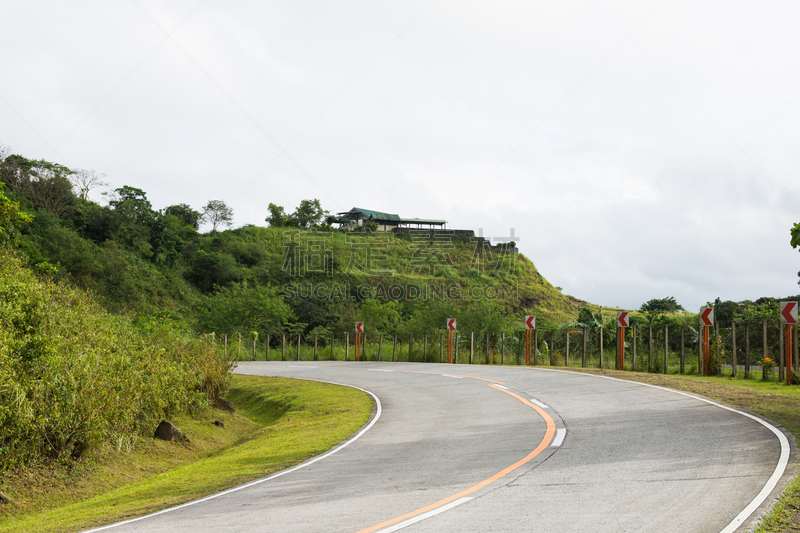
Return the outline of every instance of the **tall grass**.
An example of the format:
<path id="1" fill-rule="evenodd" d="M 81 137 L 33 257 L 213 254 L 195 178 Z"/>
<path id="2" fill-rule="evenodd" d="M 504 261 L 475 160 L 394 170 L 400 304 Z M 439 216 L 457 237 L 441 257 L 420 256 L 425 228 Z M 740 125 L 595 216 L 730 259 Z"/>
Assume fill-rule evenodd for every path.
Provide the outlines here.
<path id="1" fill-rule="evenodd" d="M 108 314 L 89 294 L 67 285 L 38 277 L 24 267 L 20 259 L 0 249 L 0 470 L 10 467 L 79 457 L 89 447 L 130 441 L 140 435 L 151 435 L 160 420 L 177 412 L 202 408 L 222 390 L 230 373 L 230 365 L 216 349 L 213 339 L 193 336 L 167 319 L 155 318 L 137 320 Z"/>

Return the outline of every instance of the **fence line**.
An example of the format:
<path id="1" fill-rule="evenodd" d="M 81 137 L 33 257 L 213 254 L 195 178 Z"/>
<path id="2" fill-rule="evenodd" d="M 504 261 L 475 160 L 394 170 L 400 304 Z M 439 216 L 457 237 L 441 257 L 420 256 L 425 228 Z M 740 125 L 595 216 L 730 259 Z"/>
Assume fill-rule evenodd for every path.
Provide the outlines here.
<path id="1" fill-rule="evenodd" d="M 444 362 L 444 333 L 440 331 L 437 358 L 435 342 L 429 342 L 430 331 L 415 336 L 410 332 L 406 344 L 394 333 L 375 332 L 362 335 L 361 354 L 351 354 L 352 341 L 348 332 L 306 335 L 301 333 L 277 331 L 261 336 L 235 332 L 215 336 L 224 357 L 242 360 L 277 360 L 286 361 L 290 352 L 296 360 L 423 362 Z M 754 378 L 753 371 L 760 371 L 759 379 L 784 381 L 785 357 L 783 327 L 775 320 L 763 320 L 758 322 L 716 322 L 712 336 L 710 373 L 741 378 Z M 703 358 L 700 328 L 678 325 L 633 324 L 631 328 L 625 328 L 623 340 L 625 350 L 622 370 L 658 373 L 693 374 L 702 373 Z M 618 344 L 617 332 L 599 328 L 568 328 L 533 329 L 532 337 L 532 365 L 541 365 L 608 369 L 618 367 Z M 453 364 L 494 364 L 524 366 L 525 332 L 517 329 L 513 331 L 454 333 Z M 800 370 L 800 358 L 798 354 L 798 329 L 793 327 L 791 363 L 793 381 Z"/>

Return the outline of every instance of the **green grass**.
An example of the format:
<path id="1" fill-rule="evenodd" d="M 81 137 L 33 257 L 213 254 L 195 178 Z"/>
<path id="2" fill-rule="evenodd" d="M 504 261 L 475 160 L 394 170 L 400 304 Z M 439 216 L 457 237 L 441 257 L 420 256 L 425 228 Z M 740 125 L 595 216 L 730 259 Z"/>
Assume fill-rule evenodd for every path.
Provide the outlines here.
<path id="1" fill-rule="evenodd" d="M 0 481 L 0 487 L 13 503 L 0 510 L 0 530 L 10 533 L 68 532 L 81 530 L 145 514 L 223 490 L 291 466 L 328 450 L 358 430 L 369 418 L 373 405 L 370 397 L 355 389 L 308 381 L 235 375 L 228 397 L 238 410 L 232 414 L 210 409 L 194 419 L 184 418 L 175 421 L 189 439 L 189 443 L 156 441 L 144 438 L 132 453 L 114 453 L 109 450 L 102 451 L 92 459 L 69 470 L 55 468 L 13 473 Z M 211 424 L 213 420 L 223 421 L 225 428 L 220 428 Z"/>

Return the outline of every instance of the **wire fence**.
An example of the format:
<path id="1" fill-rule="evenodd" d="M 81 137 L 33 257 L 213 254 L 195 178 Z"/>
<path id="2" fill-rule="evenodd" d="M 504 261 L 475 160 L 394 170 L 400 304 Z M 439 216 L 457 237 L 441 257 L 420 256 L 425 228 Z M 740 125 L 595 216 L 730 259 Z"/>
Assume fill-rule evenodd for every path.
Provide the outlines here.
<path id="1" fill-rule="evenodd" d="M 683 325 L 635 325 L 624 329 L 624 364 L 619 368 L 619 341 L 616 330 L 605 328 L 580 328 L 568 327 L 532 330 L 531 364 L 537 366 L 600 368 L 656 373 L 687 374 L 703 373 L 702 328 Z M 216 336 L 221 348 L 229 358 L 242 361 L 361 361 L 448 363 L 447 332 L 438 331 L 421 334 L 362 333 L 358 355 L 355 348 L 355 334 L 330 333 L 325 335 L 282 332 L 261 338 L 239 334 Z M 738 322 L 718 323 L 711 331 L 710 374 L 767 380 L 784 380 L 784 331 L 778 321 L 763 320 L 755 322 Z M 525 365 L 527 348 L 525 329 L 506 332 L 453 332 L 449 362 L 456 364 Z M 798 372 L 797 328 L 793 327 L 791 362 L 795 376 Z"/>

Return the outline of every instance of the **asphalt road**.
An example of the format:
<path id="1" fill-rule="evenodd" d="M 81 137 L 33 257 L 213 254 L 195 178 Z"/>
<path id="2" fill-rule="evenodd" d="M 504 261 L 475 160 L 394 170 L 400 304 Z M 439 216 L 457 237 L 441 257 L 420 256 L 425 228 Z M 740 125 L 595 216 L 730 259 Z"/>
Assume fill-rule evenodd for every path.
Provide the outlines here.
<path id="1" fill-rule="evenodd" d="M 575 373 L 526 368 L 430 364 L 261 362 L 240 364 L 236 372 L 328 381 L 363 388 L 379 399 L 372 424 L 344 447 L 284 473 L 214 497 L 134 521 L 101 529 L 116 532 L 362 532 L 379 531 L 438 532 L 488 531 L 519 532 L 711 532 L 746 531 L 780 491 L 794 470 L 794 453 L 782 433 L 756 419 L 689 395 L 640 384 Z"/>

